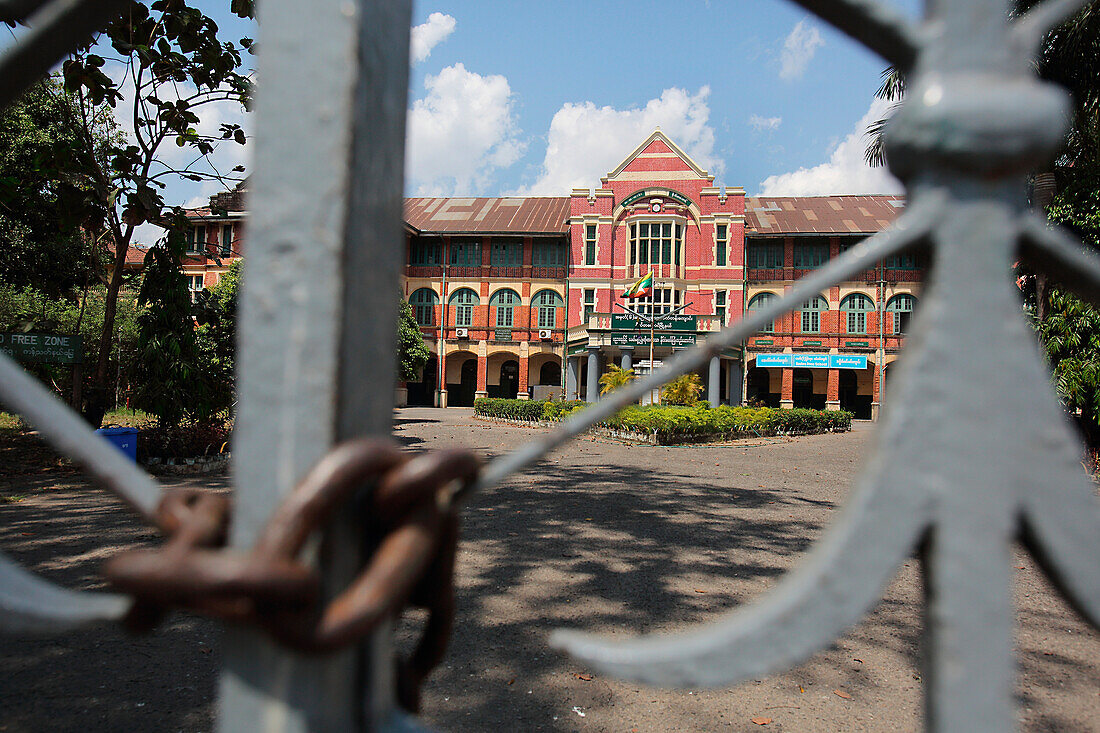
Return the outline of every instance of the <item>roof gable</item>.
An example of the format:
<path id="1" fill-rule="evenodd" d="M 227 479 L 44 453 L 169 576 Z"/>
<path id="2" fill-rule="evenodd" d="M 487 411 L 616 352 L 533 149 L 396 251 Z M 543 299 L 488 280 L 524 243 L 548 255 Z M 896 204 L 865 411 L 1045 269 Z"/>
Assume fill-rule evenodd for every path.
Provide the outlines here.
<path id="1" fill-rule="evenodd" d="M 641 173 L 649 175 L 655 180 L 661 180 L 662 174 L 673 172 L 689 172 L 708 183 L 713 182 L 714 177 L 696 163 L 693 159 L 666 136 L 658 127 L 649 137 L 638 146 L 612 171 L 601 180 L 605 183 L 623 177 L 623 173 Z M 654 165 L 658 160 L 660 165 Z"/>

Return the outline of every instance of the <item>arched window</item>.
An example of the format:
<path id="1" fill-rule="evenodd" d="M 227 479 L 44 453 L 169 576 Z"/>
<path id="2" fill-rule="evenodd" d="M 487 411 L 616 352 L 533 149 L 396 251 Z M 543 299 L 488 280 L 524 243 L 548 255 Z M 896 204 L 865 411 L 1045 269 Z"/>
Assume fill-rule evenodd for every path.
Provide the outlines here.
<path id="1" fill-rule="evenodd" d="M 455 325 L 459 327 L 469 327 L 473 325 L 473 321 L 474 307 L 480 303 L 478 295 L 472 290 L 468 288 L 462 288 L 453 293 L 448 302 L 455 307 Z"/>
<path id="2" fill-rule="evenodd" d="M 438 297 L 434 291 L 428 288 L 422 288 L 413 292 L 409 300 L 409 302 L 412 307 L 416 321 L 421 326 L 430 327 L 435 325 L 434 314 L 435 316 L 435 307 L 438 303 Z"/>
<path id="3" fill-rule="evenodd" d="M 841 311 L 846 313 L 847 323 L 847 332 L 853 334 L 866 334 L 866 314 L 874 309 L 873 301 L 867 296 L 859 293 L 847 296 L 840 304 Z"/>
<path id="4" fill-rule="evenodd" d="M 807 300 L 804 304 L 802 310 L 802 326 L 801 331 L 804 333 L 815 333 L 820 332 L 821 324 L 821 313 L 828 311 L 828 304 L 826 299 L 819 295 Z"/>
<path id="5" fill-rule="evenodd" d="M 895 296 L 888 301 L 886 310 L 893 314 L 893 334 L 904 334 L 908 332 L 911 317 L 916 305 L 917 300 L 914 296 L 907 294 L 904 294 Z"/>
<path id="6" fill-rule="evenodd" d="M 496 328 L 511 328 L 514 323 L 513 312 L 515 306 L 519 304 L 520 300 L 519 296 L 515 291 L 508 289 L 502 289 L 495 292 L 490 299 L 489 306 L 496 306 Z"/>
<path id="7" fill-rule="evenodd" d="M 748 305 L 748 310 L 753 311 L 762 309 L 774 299 L 775 295 L 769 292 L 764 292 L 756 295 L 751 299 Z M 774 330 L 774 321 L 769 321 L 758 330 L 763 333 L 772 333 Z"/>
<path id="8" fill-rule="evenodd" d="M 533 306 L 537 308 L 538 316 L 538 328 L 543 329 L 551 329 L 556 327 L 556 322 L 557 308 L 561 307 L 563 303 L 561 296 L 553 290 L 542 290 L 535 294 L 533 301 Z"/>

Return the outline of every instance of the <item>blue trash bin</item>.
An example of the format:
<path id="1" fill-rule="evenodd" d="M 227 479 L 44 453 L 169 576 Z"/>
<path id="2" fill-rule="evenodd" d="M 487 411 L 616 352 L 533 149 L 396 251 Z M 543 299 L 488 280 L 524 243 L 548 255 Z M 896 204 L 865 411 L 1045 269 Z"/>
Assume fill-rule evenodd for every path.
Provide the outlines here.
<path id="1" fill-rule="evenodd" d="M 138 429 L 127 427 L 117 427 L 115 428 L 102 428 L 95 431 L 115 446 L 136 463 Z"/>

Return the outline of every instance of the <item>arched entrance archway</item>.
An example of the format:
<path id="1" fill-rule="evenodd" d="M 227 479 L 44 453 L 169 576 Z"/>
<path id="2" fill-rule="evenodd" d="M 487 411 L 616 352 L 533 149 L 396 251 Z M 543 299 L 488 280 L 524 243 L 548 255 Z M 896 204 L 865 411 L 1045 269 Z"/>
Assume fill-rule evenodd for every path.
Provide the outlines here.
<path id="1" fill-rule="evenodd" d="M 795 369 L 793 375 L 793 408 L 825 409 L 825 392 L 815 393 L 814 388 L 815 382 L 814 371 L 810 369 Z"/>
<path id="2" fill-rule="evenodd" d="M 508 399 L 514 399 L 518 396 L 519 372 L 519 365 L 518 361 L 512 360 L 508 360 L 501 365 L 500 372 L 500 379 L 498 387 L 500 394 L 496 396 Z"/>
<path id="3" fill-rule="evenodd" d="M 407 382 L 408 398 L 408 406 L 435 406 L 435 392 L 437 388 L 437 382 L 438 364 L 434 355 L 423 367 L 420 382 Z"/>
<path id="4" fill-rule="evenodd" d="M 555 361 L 547 361 L 540 367 L 538 384 L 541 386 L 559 386 L 561 383 L 561 366 Z"/>
<path id="5" fill-rule="evenodd" d="M 470 358 L 462 363 L 460 371 L 460 382 L 457 386 L 457 390 L 452 390 L 449 395 L 448 405 L 461 406 L 468 407 L 473 406 L 476 388 L 477 374 L 477 358 Z"/>
<path id="6" fill-rule="evenodd" d="M 872 395 L 868 393 L 860 395 L 860 373 L 855 370 L 847 369 L 840 369 L 839 374 L 838 396 L 840 409 L 853 413 L 857 419 L 871 419 L 871 411 Z"/>
<path id="7" fill-rule="evenodd" d="M 746 402 L 751 405 L 761 404 L 771 407 L 779 407 L 780 395 L 772 392 L 770 374 L 767 368 L 755 367 L 748 373 L 746 388 Z"/>

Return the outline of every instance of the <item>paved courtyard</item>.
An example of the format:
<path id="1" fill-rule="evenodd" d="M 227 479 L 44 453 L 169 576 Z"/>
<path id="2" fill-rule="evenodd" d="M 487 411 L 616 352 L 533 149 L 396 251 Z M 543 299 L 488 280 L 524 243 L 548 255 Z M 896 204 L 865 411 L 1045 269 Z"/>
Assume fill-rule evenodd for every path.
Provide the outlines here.
<path id="1" fill-rule="evenodd" d="M 918 564 L 906 562 L 872 614 L 833 646 L 792 671 L 721 690 L 659 690 L 603 677 L 547 647 L 548 632 L 565 626 L 620 636 L 681 629 L 716 618 L 762 595 L 790 569 L 839 513 L 875 432 L 864 422 L 851 433 L 691 447 L 632 446 L 601 438 L 579 439 L 531 473 L 474 498 L 464 511 L 464 537 L 458 568 L 459 608 L 451 651 L 426 688 L 423 718 L 439 730 L 654 731 L 890 731 L 919 729 L 922 682 L 917 655 L 921 626 Z M 220 633 L 211 622 L 180 615 L 155 635 L 134 641 L 111 629 L 51 639 L 2 641 L 5 683 L 0 686 L 0 730 L 208 730 L 211 725 Z M 1086 627 L 1050 590 L 1029 559 L 1016 556 L 1019 728 L 1034 731 L 1100 731 L 1100 635 Z M 78 475 L 30 474 L 0 479 L 2 493 L 23 492 L 17 502 L 0 505 L 0 547 L 45 575 L 76 585 L 95 583 L 95 565 L 117 546 L 149 537 L 100 493 L 84 488 Z M 497 455 L 531 438 L 538 429 L 481 422 L 468 410 L 405 409 L 397 412 L 396 435 L 411 451 L 464 445 L 486 456 Z M 222 478 L 204 481 L 216 489 L 227 485 Z M 408 643 L 411 623 L 398 635 Z"/>

